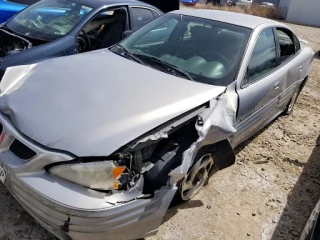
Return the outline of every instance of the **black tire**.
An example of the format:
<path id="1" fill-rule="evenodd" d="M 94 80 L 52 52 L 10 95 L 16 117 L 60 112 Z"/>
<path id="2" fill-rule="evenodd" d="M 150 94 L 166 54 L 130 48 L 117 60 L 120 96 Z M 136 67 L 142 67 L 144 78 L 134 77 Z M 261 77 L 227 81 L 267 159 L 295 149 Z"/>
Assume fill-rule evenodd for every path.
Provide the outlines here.
<path id="1" fill-rule="evenodd" d="M 293 94 L 293 95 L 288 104 L 286 107 L 286 108 L 283 113 L 285 115 L 289 115 L 293 112 L 294 106 L 296 102 L 300 92 L 300 87 L 297 87 Z"/>

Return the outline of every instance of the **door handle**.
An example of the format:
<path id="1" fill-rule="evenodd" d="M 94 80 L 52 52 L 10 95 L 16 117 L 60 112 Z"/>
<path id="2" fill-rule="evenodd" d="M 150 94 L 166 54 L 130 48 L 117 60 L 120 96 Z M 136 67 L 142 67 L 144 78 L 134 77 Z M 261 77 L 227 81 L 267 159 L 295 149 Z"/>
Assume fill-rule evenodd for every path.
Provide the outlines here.
<path id="1" fill-rule="evenodd" d="M 300 66 L 299 69 L 300 73 L 303 69 L 303 66 Z"/>
<path id="2" fill-rule="evenodd" d="M 280 86 L 281 82 L 279 81 L 275 83 L 274 88 L 274 89 L 278 89 Z"/>

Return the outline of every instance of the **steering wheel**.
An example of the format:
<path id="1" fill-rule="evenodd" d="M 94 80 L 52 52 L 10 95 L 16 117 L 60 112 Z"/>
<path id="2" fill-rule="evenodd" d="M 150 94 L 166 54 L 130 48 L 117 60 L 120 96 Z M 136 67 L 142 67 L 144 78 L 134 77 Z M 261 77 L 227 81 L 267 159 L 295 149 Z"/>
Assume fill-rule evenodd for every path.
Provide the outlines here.
<path id="1" fill-rule="evenodd" d="M 26 19 L 26 25 L 29 29 L 30 28 L 33 26 L 37 28 L 38 30 L 39 28 L 39 27 L 35 22 L 35 21 L 30 19 Z"/>
<path id="2" fill-rule="evenodd" d="M 77 51 L 80 53 L 88 51 L 91 44 L 90 40 L 88 36 L 83 29 L 78 35 L 77 40 Z"/>

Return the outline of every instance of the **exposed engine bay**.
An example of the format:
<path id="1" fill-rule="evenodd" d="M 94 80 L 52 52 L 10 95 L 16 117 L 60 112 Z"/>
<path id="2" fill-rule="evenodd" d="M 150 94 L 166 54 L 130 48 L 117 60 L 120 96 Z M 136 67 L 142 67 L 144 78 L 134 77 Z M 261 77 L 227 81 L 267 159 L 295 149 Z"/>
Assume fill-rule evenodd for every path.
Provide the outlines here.
<path id="1" fill-rule="evenodd" d="M 166 131 L 168 136 L 160 136 L 156 132 L 160 129 L 155 129 L 145 135 L 149 136 L 145 138 L 143 136 L 124 146 L 113 154 L 106 157 L 80 157 L 70 162 L 54 164 L 47 167 L 47 169 L 50 173 L 88 188 L 99 191 L 112 194 L 121 191 L 126 191 L 132 189 L 137 189 L 146 196 L 152 196 L 154 192 L 167 184 L 170 177 L 169 172 L 181 165 L 183 152 L 199 137 L 194 126 L 198 120 L 197 114 L 203 110 L 206 106 L 201 106 L 185 116 L 179 117 L 176 121 L 167 123 L 161 126 L 162 131 Z"/>
<path id="2" fill-rule="evenodd" d="M 32 48 L 32 43 L 26 39 L 9 32 L 3 29 L 0 29 L 0 57 L 3 57 L 11 55 L 16 53 L 22 51 Z"/>
<path id="3" fill-rule="evenodd" d="M 195 126 L 203 127 L 203 119 L 197 115 L 210 108 L 206 103 L 190 111 L 190 112 L 164 124 L 122 147 L 112 154 L 106 157 L 81 157 L 70 163 L 75 167 L 82 166 L 84 174 L 76 176 L 76 181 L 67 177 L 78 173 L 67 171 L 61 176 L 61 172 L 67 165 L 64 163 L 48 167 L 48 171 L 53 174 L 91 189 L 111 194 L 111 195 L 123 191 L 130 191 L 135 189 L 146 198 L 151 197 L 159 190 L 163 187 L 177 183 L 179 180 L 175 179 L 171 182 L 171 173 L 183 165 L 187 166 L 186 172 L 189 167 L 183 162 L 185 152 L 199 139 L 199 132 Z M 220 157 L 214 161 L 218 170 L 228 167 L 234 163 L 235 156 L 231 147 L 228 141 L 222 141 L 218 143 L 209 144 L 201 149 L 218 157 Z M 96 178 L 100 173 L 93 176 L 88 169 L 92 168 L 92 164 L 101 169 L 102 176 L 107 172 L 112 172 L 113 177 L 100 178 Z M 90 176 L 83 185 L 79 179 L 85 179 L 87 175 Z M 100 184 L 87 184 L 92 179 Z M 56 167 L 60 167 L 58 171 L 52 170 Z M 95 162 L 101 160 L 101 165 Z"/>
<path id="4" fill-rule="evenodd" d="M 144 180 L 143 188 L 139 190 L 146 195 L 153 195 L 155 191 L 166 185 L 170 177 L 169 175 L 170 171 L 181 165 L 184 151 L 199 137 L 195 127 L 199 119 L 197 115 L 204 110 L 206 106 L 202 105 L 191 111 L 186 115 L 180 116 L 173 121 L 165 124 L 147 133 L 145 139 L 143 136 L 124 146 L 112 155 L 107 157 L 107 159 L 112 159 L 114 164 L 119 167 L 124 167 L 124 171 L 117 177 L 113 189 L 118 190 L 128 190 L 137 187 L 137 184 L 142 177 Z M 166 132 L 166 136 L 160 136 L 158 132 L 160 128 L 162 132 Z M 80 159 L 85 161 L 87 159 Z"/>
<path id="5" fill-rule="evenodd" d="M 113 183 L 106 178 L 98 177 L 101 173 L 96 173 L 94 178 L 91 174 L 91 178 L 100 184 L 86 184 L 90 181 L 86 176 L 90 173 L 85 169 L 92 168 L 92 162 L 97 161 L 98 157 L 82 157 L 67 164 L 64 163 L 51 166 L 48 168 L 50 173 L 54 174 L 70 181 L 79 183 L 79 179 L 86 179 L 85 183 L 80 185 L 99 191 L 113 193 L 118 190 L 128 190 L 136 187 L 142 176 L 144 180 L 143 189 L 139 190 L 145 194 L 152 194 L 157 190 L 166 185 L 169 179 L 169 172 L 181 164 L 183 152 L 196 140 L 198 136 L 194 126 L 196 118 L 193 118 L 188 121 L 172 129 L 169 133 L 168 138 L 162 138 L 134 144 L 134 143 L 128 145 L 108 157 L 101 157 L 101 165 L 98 163 L 93 163 L 96 167 L 101 169 L 102 176 L 108 172 L 112 172 L 114 181 Z M 77 165 L 83 167 L 81 177 L 80 174 L 75 182 L 73 178 L 60 175 L 63 171 L 67 171 L 72 175 L 77 175 L 76 171 L 71 173 L 70 169 Z M 68 170 L 62 168 L 69 168 Z M 107 181 L 100 181 L 103 179 Z"/>

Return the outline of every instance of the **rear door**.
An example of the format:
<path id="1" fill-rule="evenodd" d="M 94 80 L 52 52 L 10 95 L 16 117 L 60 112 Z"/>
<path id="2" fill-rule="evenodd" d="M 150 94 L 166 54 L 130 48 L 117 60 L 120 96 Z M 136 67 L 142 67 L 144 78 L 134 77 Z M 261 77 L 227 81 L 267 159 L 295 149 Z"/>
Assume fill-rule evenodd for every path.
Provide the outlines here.
<path id="1" fill-rule="evenodd" d="M 300 43 L 296 36 L 289 29 L 283 28 L 276 28 L 276 33 L 279 46 L 280 66 L 285 72 L 285 76 L 283 82 L 281 86 L 279 100 L 279 110 L 284 109 L 292 97 L 293 93 L 303 80 L 303 59 L 299 57 L 301 51 L 300 48 Z"/>
<path id="2" fill-rule="evenodd" d="M 246 139 L 252 135 L 264 126 L 278 114 L 277 106 L 281 87 L 285 75 L 282 69 L 278 68 L 279 62 L 279 57 L 277 51 L 278 50 L 274 28 L 270 27 L 261 31 L 255 43 L 247 68 L 246 75 L 242 81 L 241 87 L 238 90 L 239 100 L 239 104 L 237 116 L 237 133 L 232 137 L 231 141 L 234 146 Z"/>

